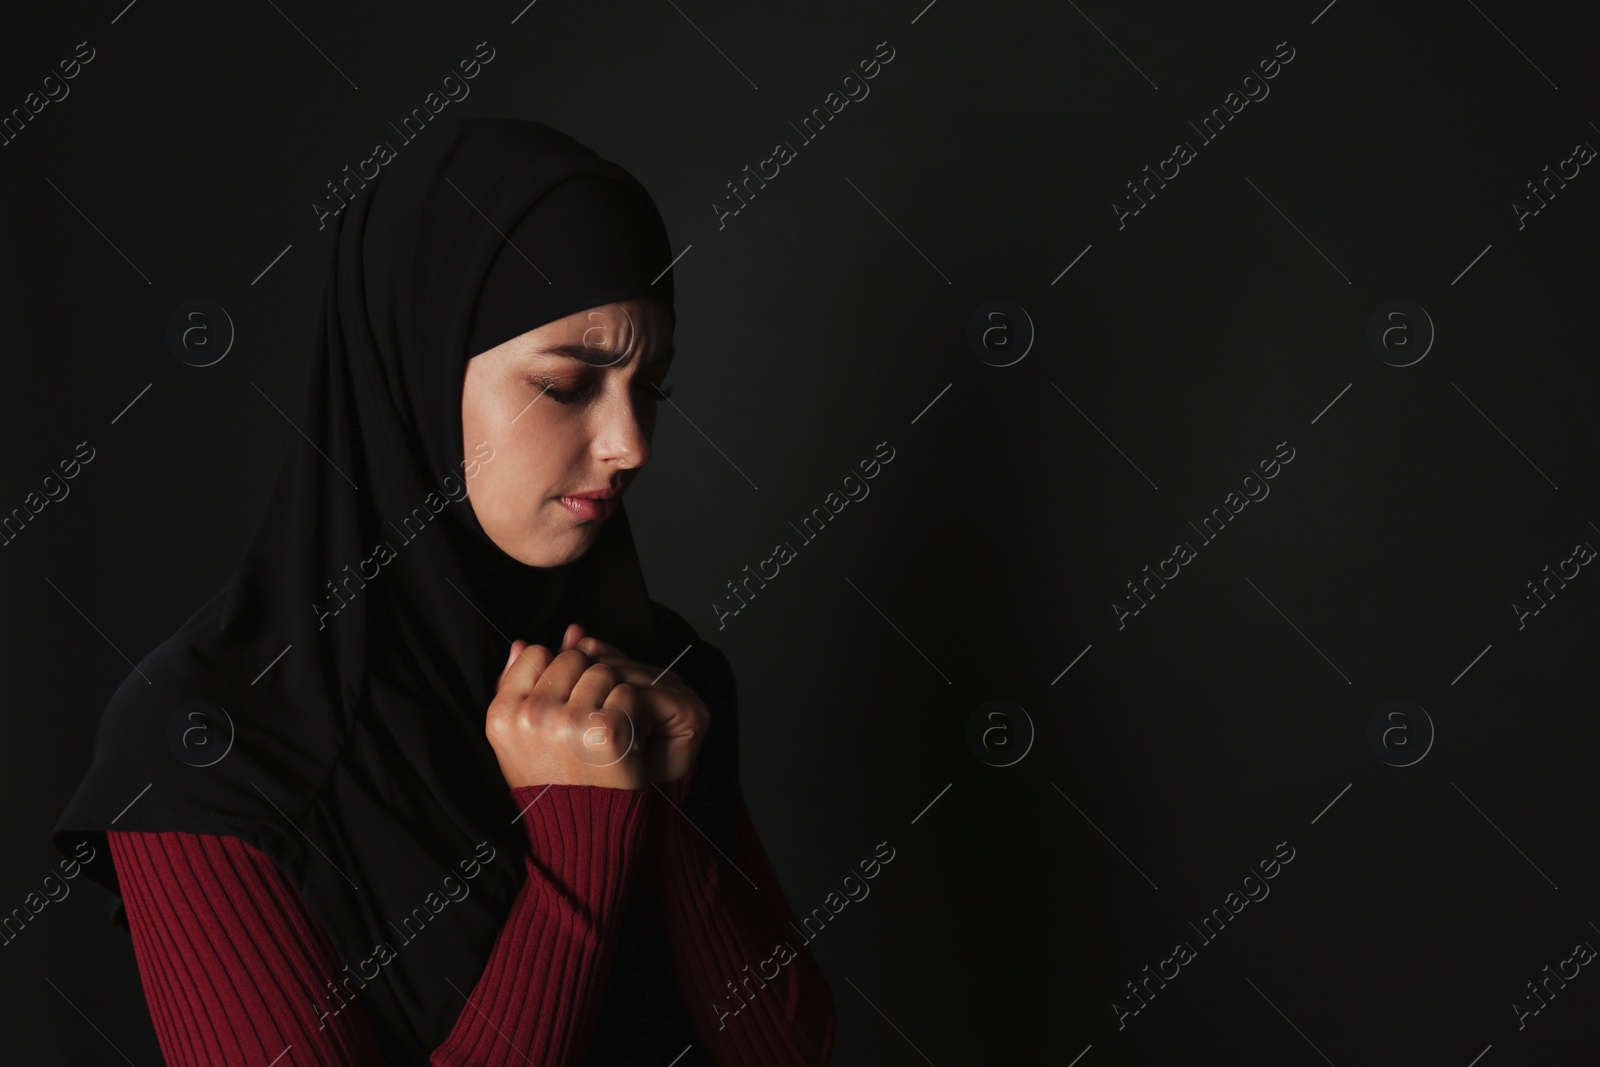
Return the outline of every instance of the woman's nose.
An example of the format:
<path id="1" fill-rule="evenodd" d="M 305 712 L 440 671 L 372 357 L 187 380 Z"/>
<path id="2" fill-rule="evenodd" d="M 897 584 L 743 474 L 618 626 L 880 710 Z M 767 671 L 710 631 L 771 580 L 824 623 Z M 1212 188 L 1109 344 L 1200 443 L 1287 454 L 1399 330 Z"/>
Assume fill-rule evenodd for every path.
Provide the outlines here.
<path id="1" fill-rule="evenodd" d="M 604 418 L 604 423 L 596 440 L 596 450 L 600 458 L 627 468 L 642 466 L 649 459 L 650 443 L 643 420 L 645 416 L 640 409 L 641 404 L 649 401 L 631 400 L 614 405 Z"/>

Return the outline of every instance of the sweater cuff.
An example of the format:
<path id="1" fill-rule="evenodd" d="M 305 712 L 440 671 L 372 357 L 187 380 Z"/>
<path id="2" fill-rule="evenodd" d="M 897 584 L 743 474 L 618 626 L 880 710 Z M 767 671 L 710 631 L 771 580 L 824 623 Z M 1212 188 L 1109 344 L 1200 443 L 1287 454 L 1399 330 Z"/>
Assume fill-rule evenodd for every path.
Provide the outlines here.
<path id="1" fill-rule="evenodd" d="M 588 785 L 551 784 L 515 788 L 511 793 L 522 815 L 532 852 L 531 861 L 562 891 L 596 917 L 608 912 L 627 883 L 648 821 L 647 791 Z"/>
<path id="2" fill-rule="evenodd" d="M 685 805 L 687 793 L 697 772 L 698 767 L 692 767 L 687 773 L 674 781 L 656 784 L 664 796 L 680 809 Z"/>

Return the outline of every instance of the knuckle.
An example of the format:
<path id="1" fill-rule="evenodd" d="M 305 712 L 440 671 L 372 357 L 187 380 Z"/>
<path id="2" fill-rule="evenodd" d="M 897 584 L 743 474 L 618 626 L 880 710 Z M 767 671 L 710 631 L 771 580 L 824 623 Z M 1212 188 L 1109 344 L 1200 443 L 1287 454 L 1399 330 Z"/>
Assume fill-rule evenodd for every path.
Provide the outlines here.
<path id="1" fill-rule="evenodd" d="M 494 699 L 487 710 L 485 719 L 486 729 L 493 730 L 502 729 L 514 712 L 517 700 L 502 693 Z"/>
<path id="2" fill-rule="evenodd" d="M 605 724 L 604 718 L 598 718 L 591 714 L 591 710 L 575 704 L 570 704 L 565 706 L 564 724 L 568 732 L 586 736 L 587 731 L 599 727 L 603 728 Z"/>

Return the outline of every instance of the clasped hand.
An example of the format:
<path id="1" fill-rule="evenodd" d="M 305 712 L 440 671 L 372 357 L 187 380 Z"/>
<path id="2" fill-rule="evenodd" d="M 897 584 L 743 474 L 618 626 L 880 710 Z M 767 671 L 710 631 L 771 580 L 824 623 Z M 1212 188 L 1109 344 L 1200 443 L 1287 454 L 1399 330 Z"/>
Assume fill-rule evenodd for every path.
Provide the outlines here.
<path id="1" fill-rule="evenodd" d="M 635 789 L 679 779 L 694 766 L 710 724 L 709 707 L 677 674 L 634 661 L 610 644 L 586 634 L 576 622 L 566 630 L 559 653 L 518 639 L 513 643 L 486 718 L 486 733 L 507 783 L 513 788 L 544 784 L 583 784 Z"/>

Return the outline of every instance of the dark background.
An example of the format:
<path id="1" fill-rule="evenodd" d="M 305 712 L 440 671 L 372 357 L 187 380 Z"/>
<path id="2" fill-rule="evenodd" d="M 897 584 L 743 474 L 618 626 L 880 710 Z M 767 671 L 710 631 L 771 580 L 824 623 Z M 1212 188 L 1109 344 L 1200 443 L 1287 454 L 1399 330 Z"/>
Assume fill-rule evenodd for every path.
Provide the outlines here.
<path id="1" fill-rule="evenodd" d="M 292 412 L 302 384 L 327 246 L 310 204 L 484 40 L 497 52 L 453 111 L 532 118 L 566 130 L 636 173 L 657 198 L 678 251 L 678 390 L 629 507 L 652 592 L 728 653 L 739 675 L 748 801 L 792 903 L 807 912 L 883 840 L 896 858 L 813 942 L 837 999 L 837 1064 L 1567 1064 L 1594 1062 L 1600 979 L 1588 965 L 1519 1030 L 1513 1000 L 1600 930 L 1594 679 L 1600 584 L 1587 567 L 1520 629 L 1511 602 L 1584 540 L 1597 545 L 1593 267 L 1600 185 L 1591 163 L 1520 230 L 1511 202 L 1582 140 L 1599 147 L 1594 24 L 1564 5 L 1347 1 L 1271 4 L 710 3 L 239 4 L 114 0 L 0 17 L 0 110 L 9 111 L 84 39 L 98 54 L 0 155 L 3 277 L 0 512 L 9 512 L 85 439 L 96 457 L 0 554 L 4 720 L 0 912 L 20 905 L 58 861 L 45 836 L 86 765 L 99 712 L 128 669 L 225 582 L 294 431 L 260 393 Z M 107 922 L 108 895 L 83 878 L 0 950 L 0 1061 L 34 1064 L 160 1063 L 127 936 Z M 187 366 L 164 340 L 173 310 L 195 298 L 223 305 L 238 331 L 226 359 Z M 1424 307 L 1438 336 L 1420 363 L 1392 367 L 1366 340 L 1368 316 L 1396 298 Z M 1020 763 L 989 767 L 968 742 L 968 717 L 991 698 L 1021 705 L 1037 734 Z M 1037 337 L 1020 362 L 992 367 L 966 341 L 973 311 L 996 297 L 1025 308 Z M 884 440 L 896 457 L 810 546 L 789 530 Z M 884 40 L 896 55 L 811 145 L 790 129 Z M 1295 456 L 1211 545 L 1190 530 L 1283 441 Z M 1295 856 L 1211 945 L 1190 930 L 1283 841 Z M 1190 130 L 1284 40 L 1296 55 L 1210 145 Z M 1198 156 L 1120 231 L 1111 202 L 1182 139 Z M 785 538 L 799 555 L 721 631 L 711 603 Z M 1111 603 L 1182 538 L 1199 554 L 1121 630 Z M 784 139 L 798 156 L 720 231 L 711 204 Z M 1182 939 L 1199 955 L 1120 1029 L 1113 1001 Z M 1374 708 L 1395 698 L 1425 707 L 1434 738 L 1415 712 L 1382 753 L 1366 739 Z M 1016 752 L 1028 729 L 1015 714 L 1001 733 Z"/>

